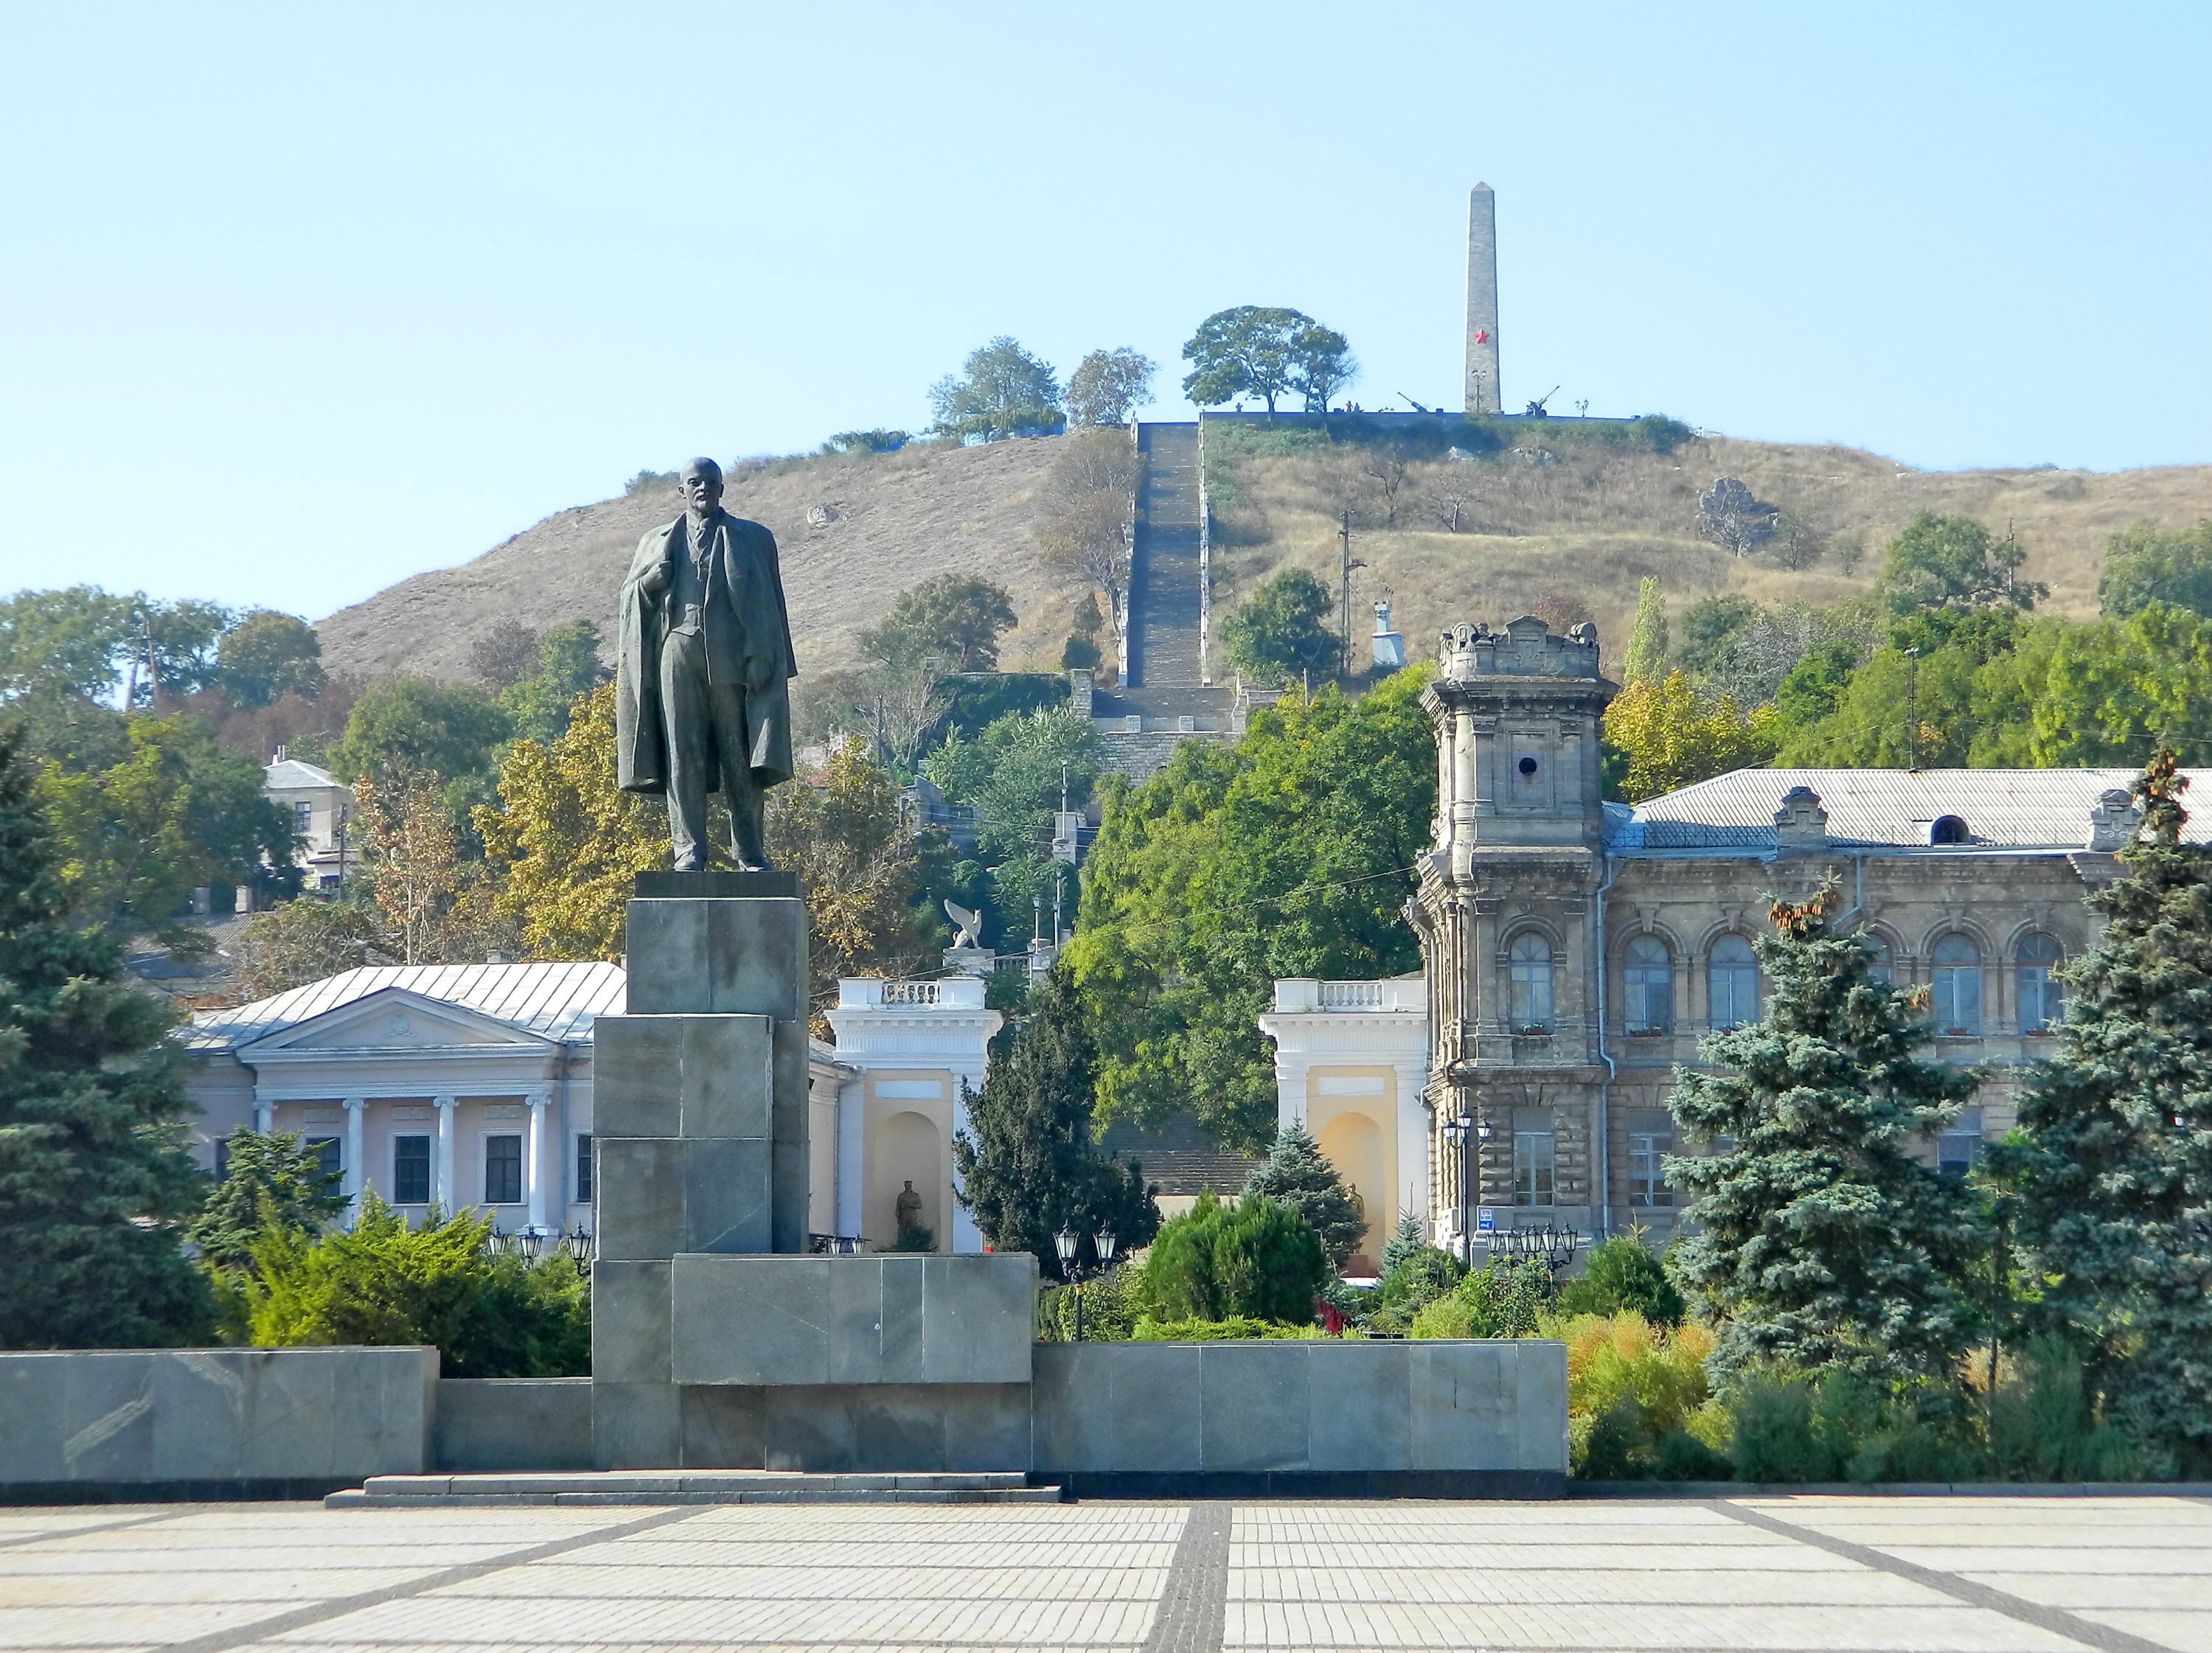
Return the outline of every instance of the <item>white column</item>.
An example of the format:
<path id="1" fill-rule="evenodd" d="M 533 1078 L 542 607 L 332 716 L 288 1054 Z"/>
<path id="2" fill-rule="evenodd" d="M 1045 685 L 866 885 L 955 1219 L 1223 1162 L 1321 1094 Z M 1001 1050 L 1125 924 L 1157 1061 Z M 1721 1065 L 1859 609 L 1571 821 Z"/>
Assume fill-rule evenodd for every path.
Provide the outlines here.
<path id="1" fill-rule="evenodd" d="M 266 1135 L 273 1133 L 274 1127 L 275 1103 L 260 1097 L 257 1091 L 253 1107 L 254 1129 L 258 1134 Z"/>
<path id="2" fill-rule="evenodd" d="M 343 1189 L 349 1197 L 352 1213 L 357 1214 L 362 1192 L 367 1185 L 363 1172 L 365 1097 L 354 1097 L 343 1099 L 347 1118 Z"/>
<path id="3" fill-rule="evenodd" d="M 526 1193 L 531 1230 L 543 1233 L 547 1226 L 546 1205 L 546 1182 L 544 1163 L 547 1136 L 545 1121 L 550 1097 L 539 1091 L 526 1097 L 530 1111 L 525 1162 Z"/>
<path id="4" fill-rule="evenodd" d="M 434 1176 L 434 1197 L 448 1218 L 453 1215 L 457 1206 L 454 1177 L 455 1097 L 441 1095 L 434 1098 L 438 1112 L 436 1152 Z"/>
<path id="5" fill-rule="evenodd" d="M 864 1181 L 865 1080 L 856 1079 L 842 1082 L 838 1092 L 836 1170 L 836 1207 L 834 1230 L 841 1236 L 860 1235 Z"/>

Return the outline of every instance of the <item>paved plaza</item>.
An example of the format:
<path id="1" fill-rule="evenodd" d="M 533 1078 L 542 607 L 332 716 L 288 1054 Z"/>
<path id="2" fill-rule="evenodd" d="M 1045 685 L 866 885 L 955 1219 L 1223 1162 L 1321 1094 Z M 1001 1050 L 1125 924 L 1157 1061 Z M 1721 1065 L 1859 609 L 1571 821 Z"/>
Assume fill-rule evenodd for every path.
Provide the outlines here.
<path id="1" fill-rule="evenodd" d="M 300 1653 L 574 1649 L 1650 1649 L 1963 1650 L 2212 1649 L 2212 1504 L 2189 1498 L 1797 1498 L 1501 1504 L 1091 1504 L 1012 1506 L 809 1505 L 329 1510 L 312 1504 L 0 1509 L 0 1649 L 293 1649 Z"/>

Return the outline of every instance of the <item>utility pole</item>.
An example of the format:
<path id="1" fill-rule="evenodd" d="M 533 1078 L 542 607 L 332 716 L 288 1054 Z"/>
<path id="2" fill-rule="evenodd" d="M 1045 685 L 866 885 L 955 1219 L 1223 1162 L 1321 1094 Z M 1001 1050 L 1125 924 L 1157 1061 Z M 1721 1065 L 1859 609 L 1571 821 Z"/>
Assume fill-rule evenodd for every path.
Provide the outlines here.
<path id="1" fill-rule="evenodd" d="M 1919 722 L 1917 714 L 1917 665 L 1921 651 L 1917 647 L 1909 647 L 1903 651 L 1908 671 L 1907 697 L 1907 739 L 1908 769 L 1917 770 L 1920 768 L 1918 732 Z"/>

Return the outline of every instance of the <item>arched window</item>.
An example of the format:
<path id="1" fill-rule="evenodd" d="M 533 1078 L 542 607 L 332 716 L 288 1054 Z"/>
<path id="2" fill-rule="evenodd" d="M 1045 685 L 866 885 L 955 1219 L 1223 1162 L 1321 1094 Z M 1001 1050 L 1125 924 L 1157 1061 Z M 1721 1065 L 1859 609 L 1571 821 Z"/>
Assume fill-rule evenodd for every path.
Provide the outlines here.
<path id="1" fill-rule="evenodd" d="M 1932 952 L 1932 1010 L 1935 1030 L 1939 1036 L 1978 1037 L 1982 1032 L 1982 971 L 1978 948 L 1967 936 L 1953 933 L 1937 942 Z"/>
<path id="2" fill-rule="evenodd" d="M 1666 1034 L 1671 1028 L 1672 983 L 1671 957 L 1664 944 L 1654 936 L 1644 935 L 1633 938 L 1626 946 L 1623 971 L 1624 1020 L 1626 1031 L 1632 1036 L 1654 1036 Z"/>
<path id="3" fill-rule="evenodd" d="M 1539 934 L 1526 932 L 1511 942 L 1509 962 L 1509 1018 L 1514 1032 L 1549 1034 L 1553 1026 L 1553 956 L 1548 943 Z"/>
<path id="4" fill-rule="evenodd" d="M 1759 1020 L 1759 973 L 1754 951 L 1747 939 L 1736 935 L 1724 935 L 1714 943 L 1708 959 L 1710 1026 L 1719 1030 L 1748 1025 Z"/>
<path id="5" fill-rule="evenodd" d="M 1869 934 L 1865 937 L 1869 956 L 1868 975 L 1871 981 L 1885 986 L 1893 985 L 1893 956 L 1887 945 L 1877 936 Z"/>
<path id="6" fill-rule="evenodd" d="M 2016 983 L 2019 1029 L 2023 1035 L 2050 1031 L 2063 1017 L 2063 988 L 2055 973 L 2064 956 L 2058 942 L 2045 933 L 2034 933 L 2022 938 L 2016 952 Z"/>
<path id="7" fill-rule="evenodd" d="M 1932 845 L 1963 845 L 1971 842 L 1972 836 L 1967 823 L 1960 816 L 1946 814 L 1938 817 L 1930 824 L 1929 842 Z"/>

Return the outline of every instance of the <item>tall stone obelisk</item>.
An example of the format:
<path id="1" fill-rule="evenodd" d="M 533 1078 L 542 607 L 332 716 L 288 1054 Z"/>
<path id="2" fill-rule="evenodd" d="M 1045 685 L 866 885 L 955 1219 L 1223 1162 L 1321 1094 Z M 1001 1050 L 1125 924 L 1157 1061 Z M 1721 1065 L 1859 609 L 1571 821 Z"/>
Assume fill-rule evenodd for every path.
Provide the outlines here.
<path id="1" fill-rule="evenodd" d="M 1494 194 L 1486 184 L 1478 184 L 1471 192 L 1468 226 L 1464 410 L 1470 414 L 1501 412 L 1498 372 L 1498 313 Z"/>

